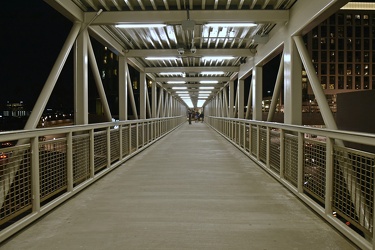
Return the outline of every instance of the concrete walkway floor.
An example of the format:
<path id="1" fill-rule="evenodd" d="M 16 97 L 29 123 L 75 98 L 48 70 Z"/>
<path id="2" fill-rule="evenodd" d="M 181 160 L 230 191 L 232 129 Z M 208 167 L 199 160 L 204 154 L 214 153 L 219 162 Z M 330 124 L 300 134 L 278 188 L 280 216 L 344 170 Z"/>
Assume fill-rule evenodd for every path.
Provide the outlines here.
<path id="1" fill-rule="evenodd" d="M 1 245 L 1 250 L 29 249 L 141 249 L 165 250 L 178 249 L 212 249 L 216 250 L 257 249 L 357 249 L 353 245 L 322 220 L 295 197 L 236 148 L 203 123 L 185 124 L 86 189 Z"/>

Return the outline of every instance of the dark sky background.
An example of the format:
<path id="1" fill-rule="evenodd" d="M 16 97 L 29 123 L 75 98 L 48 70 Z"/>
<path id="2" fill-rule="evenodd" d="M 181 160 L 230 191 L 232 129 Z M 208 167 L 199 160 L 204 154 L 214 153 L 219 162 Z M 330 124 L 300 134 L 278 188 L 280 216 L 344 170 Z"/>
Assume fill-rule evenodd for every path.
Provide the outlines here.
<path id="1" fill-rule="evenodd" d="M 33 107 L 62 47 L 69 32 L 72 26 L 72 23 L 42 0 L 20 0 L 18 1 L 5 1 L 2 5 L 0 12 L 1 34 L 1 53 L 0 62 L 1 74 L 0 83 L 1 87 L 0 96 L 0 105 L 4 105 L 7 101 L 16 102 L 23 101 L 27 107 Z M 48 106 L 60 107 L 64 109 L 73 107 L 73 90 L 72 57 L 70 56 L 57 83 L 50 102 L 49 101 Z"/>

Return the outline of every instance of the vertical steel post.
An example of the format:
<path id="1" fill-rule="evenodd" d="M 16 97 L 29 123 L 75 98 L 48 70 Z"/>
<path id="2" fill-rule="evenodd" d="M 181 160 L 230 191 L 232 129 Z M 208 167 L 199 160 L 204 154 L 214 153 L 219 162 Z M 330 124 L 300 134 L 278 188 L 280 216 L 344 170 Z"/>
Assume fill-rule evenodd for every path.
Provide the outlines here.
<path id="1" fill-rule="evenodd" d="M 31 185 L 32 191 L 31 189 L 32 195 L 32 210 L 34 213 L 40 211 L 40 183 L 39 162 L 39 140 L 37 136 L 31 139 L 31 183 L 32 181 Z"/>
<path id="2" fill-rule="evenodd" d="M 123 121 L 128 120 L 128 90 L 127 86 L 128 76 L 128 66 L 126 58 L 123 56 L 119 56 L 119 120 Z"/>
<path id="3" fill-rule="evenodd" d="M 95 162 L 94 158 L 95 158 L 94 139 L 94 131 L 92 128 L 89 133 L 90 137 L 90 157 L 89 155 L 90 163 L 90 178 L 94 178 L 95 172 Z"/>
<path id="4" fill-rule="evenodd" d="M 298 165 L 297 188 L 299 193 L 303 193 L 304 175 L 304 160 L 303 162 L 304 154 L 304 134 L 300 132 L 298 132 Z"/>
<path id="5" fill-rule="evenodd" d="M 253 69 L 251 86 L 253 90 L 252 91 L 252 104 L 253 112 L 252 119 L 255 120 L 262 121 L 262 98 L 263 100 L 262 93 L 262 83 L 263 79 L 262 74 L 263 69 L 259 66 L 255 66 Z"/>
<path id="6" fill-rule="evenodd" d="M 74 181 L 73 170 L 73 137 L 72 132 L 68 132 L 70 133 L 67 133 L 67 153 L 66 151 L 67 157 L 67 191 L 70 192 L 73 190 Z"/>

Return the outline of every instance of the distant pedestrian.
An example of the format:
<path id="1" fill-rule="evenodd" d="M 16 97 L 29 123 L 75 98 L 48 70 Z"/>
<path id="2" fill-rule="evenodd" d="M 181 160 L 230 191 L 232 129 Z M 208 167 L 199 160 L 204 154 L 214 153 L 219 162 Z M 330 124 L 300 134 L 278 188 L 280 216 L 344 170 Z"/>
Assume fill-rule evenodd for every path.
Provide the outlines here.
<path id="1" fill-rule="evenodd" d="M 192 113 L 189 109 L 188 114 L 188 120 L 190 125 L 191 125 L 192 115 Z"/>
<path id="2" fill-rule="evenodd" d="M 198 112 L 196 112 L 195 115 L 195 122 L 198 122 L 199 120 L 200 113 Z"/>
<path id="3" fill-rule="evenodd" d="M 204 118 L 204 114 L 203 111 L 200 115 L 200 119 L 203 124 Z"/>

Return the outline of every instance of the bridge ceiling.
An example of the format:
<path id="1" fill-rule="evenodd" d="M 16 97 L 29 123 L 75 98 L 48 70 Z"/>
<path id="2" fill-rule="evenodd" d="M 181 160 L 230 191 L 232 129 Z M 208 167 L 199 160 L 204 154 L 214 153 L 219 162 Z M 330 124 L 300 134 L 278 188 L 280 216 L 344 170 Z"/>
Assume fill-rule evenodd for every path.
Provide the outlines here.
<path id="1" fill-rule="evenodd" d="M 146 72 L 148 76 L 168 87 L 168 79 L 184 81 L 188 84 L 198 84 L 202 77 L 217 81 L 219 87 L 230 79 L 236 76 L 240 65 L 253 56 L 258 44 L 265 42 L 271 30 L 280 24 L 284 25 L 289 19 L 289 10 L 298 0 L 171 0 L 44 0 L 73 21 L 80 21 L 89 24 L 90 30 L 95 36 L 107 41 L 109 46 L 128 58 L 137 68 Z M 149 24 L 145 27 L 124 28 L 120 26 L 125 24 Z M 253 26 L 236 25 L 250 22 Z M 152 27 L 151 24 L 161 24 L 163 27 Z M 189 82 L 183 79 L 188 76 Z M 148 60 L 152 57 L 156 60 Z"/>

